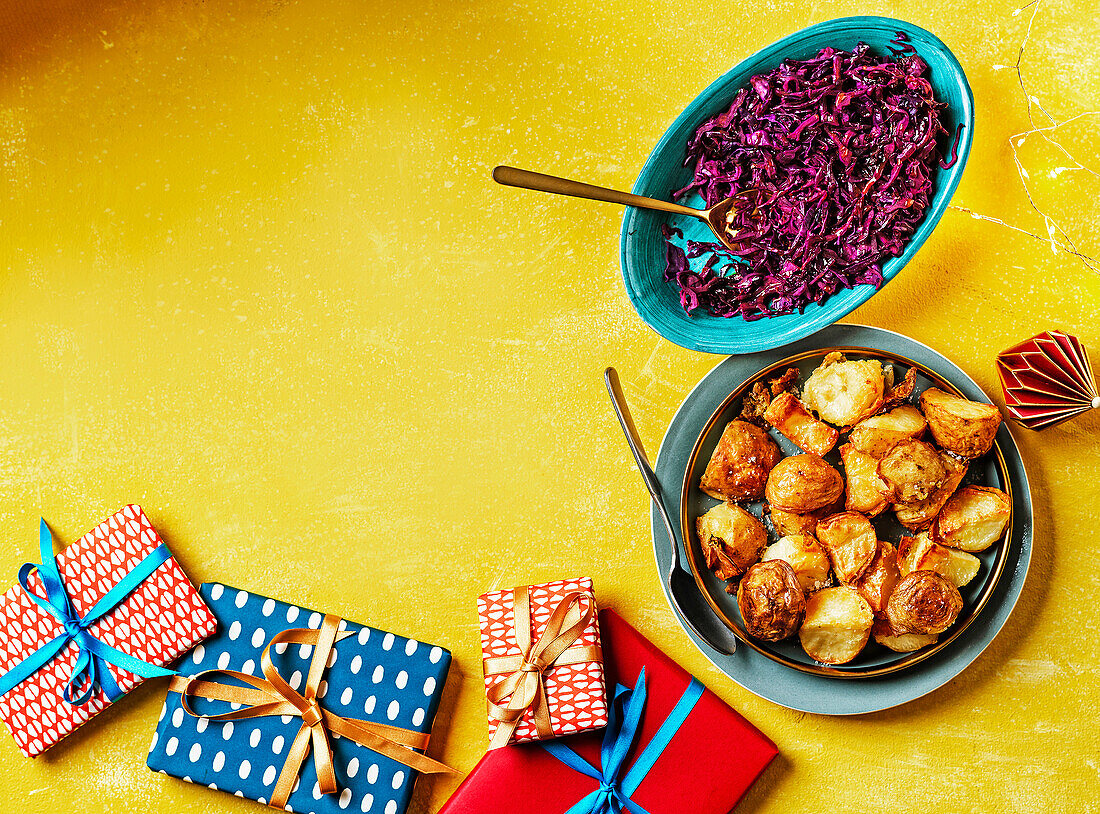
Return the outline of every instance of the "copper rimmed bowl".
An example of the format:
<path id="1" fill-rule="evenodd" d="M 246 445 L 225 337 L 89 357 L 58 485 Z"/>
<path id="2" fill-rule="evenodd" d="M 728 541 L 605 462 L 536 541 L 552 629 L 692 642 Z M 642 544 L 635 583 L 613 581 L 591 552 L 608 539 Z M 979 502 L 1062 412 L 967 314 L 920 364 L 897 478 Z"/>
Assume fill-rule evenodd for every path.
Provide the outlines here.
<path id="1" fill-rule="evenodd" d="M 934 644 L 911 653 L 894 653 L 871 640 L 857 659 L 845 665 L 827 666 L 814 661 L 802 650 L 797 635 L 781 642 L 764 642 L 748 636 L 734 596 L 725 591 L 726 582 L 715 577 L 706 566 L 695 523 L 695 519 L 720 502 L 704 494 L 697 485 L 726 424 L 739 416 L 743 397 L 756 381 L 777 376 L 790 367 L 800 368 L 804 381 L 829 353 L 840 351 L 850 359 L 873 359 L 894 365 L 897 381 L 912 367 L 916 372 L 915 397 L 931 386 L 968 398 L 974 398 L 930 368 L 898 353 L 860 346 L 836 346 L 804 351 L 775 361 L 738 384 L 707 420 L 689 455 L 681 489 L 679 517 L 688 562 L 699 589 L 712 609 L 745 645 L 766 658 L 800 672 L 828 678 L 851 679 L 879 677 L 902 671 L 936 655 L 962 636 L 988 604 L 1006 567 L 1015 514 L 1001 540 L 985 551 L 974 554 L 982 561 L 979 573 L 971 583 L 960 589 L 965 604 L 956 623 Z M 1013 503 L 1013 484 L 1000 442 L 995 442 L 993 449 L 984 457 L 971 461 L 963 483 L 996 487 L 1006 492 Z M 903 535 L 912 534 L 898 523 L 889 508 L 873 521 L 880 539 L 896 544 Z M 797 446 L 773 429 L 769 432 L 781 447 L 785 456 L 802 452 Z M 760 519 L 764 516 L 762 501 L 741 504 Z M 832 451 L 825 459 L 843 472 L 838 452 Z M 779 537 L 765 520 L 770 544 Z"/>

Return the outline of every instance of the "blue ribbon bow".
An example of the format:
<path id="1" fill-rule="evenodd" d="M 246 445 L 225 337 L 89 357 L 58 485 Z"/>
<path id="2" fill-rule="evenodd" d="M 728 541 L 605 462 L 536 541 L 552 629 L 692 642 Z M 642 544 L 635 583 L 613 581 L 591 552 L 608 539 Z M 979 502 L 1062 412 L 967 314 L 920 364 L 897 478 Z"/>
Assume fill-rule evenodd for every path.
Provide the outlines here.
<path id="1" fill-rule="evenodd" d="M 624 809 L 632 814 L 650 814 L 631 799 L 652 767 L 686 719 L 703 693 L 704 686 L 693 678 L 671 713 L 620 780 L 619 776 L 637 735 L 647 698 L 645 669 L 643 668 L 633 689 L 617 684 L 608 718 L 608 723 L 601 746 L 601 770 L 591 765 L 570 748 L 559 742 L 542 743 L 542 748 L 571 768 L 599 782 L 599 788 L 585 796 L 568 810 L 565 814 L 620 814 Z"/>
<path id="2" fill-rule="evenodd" d="M 88 628 L 109 613 L 172 555 L 163 543 L 143 558 L 141 562 L 108 592 L 82 617 L 78 617 L 66 590 L 53 551 L 53 538 L 43 518 L 40 525 L 40 548 L 41 564 L 26 563 L 19 569 L 18 582 L 32 600 L 62 623 L 64 631 L 37 649 L 0 678 L 0 697 L 5 694 L 35 673 L 63 650 L 71 640 L 78 646 L 78 656 L 63 691 L 63 699 L 76 707 L 88 703 L 99 686 L 111 702 L 123 694 L 107 665 L 111 664 L 143 678 L 178 675 L 174 671 L 145 662 L 106 644 L 88 632 Z M 36 568 L 48 596 L 44 600 L 29 589 L 28 578 Z"/>

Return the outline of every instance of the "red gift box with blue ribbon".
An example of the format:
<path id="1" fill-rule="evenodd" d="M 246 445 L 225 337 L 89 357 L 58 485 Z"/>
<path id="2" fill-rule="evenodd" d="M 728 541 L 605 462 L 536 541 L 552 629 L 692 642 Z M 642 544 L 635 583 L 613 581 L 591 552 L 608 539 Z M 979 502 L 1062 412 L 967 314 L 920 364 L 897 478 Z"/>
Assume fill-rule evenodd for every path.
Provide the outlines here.
<path id="1" fill-rule="evenodd" d="M 606 609 L 599 614 L 608 686 L 615 687 L 607 730 L 547 742 L 516 744 L 488 752 L 438 814 L 601 814 L 624 811 L 633 814 L 728 814 L 778 752 L 772 741 L 612 611 Z"/>

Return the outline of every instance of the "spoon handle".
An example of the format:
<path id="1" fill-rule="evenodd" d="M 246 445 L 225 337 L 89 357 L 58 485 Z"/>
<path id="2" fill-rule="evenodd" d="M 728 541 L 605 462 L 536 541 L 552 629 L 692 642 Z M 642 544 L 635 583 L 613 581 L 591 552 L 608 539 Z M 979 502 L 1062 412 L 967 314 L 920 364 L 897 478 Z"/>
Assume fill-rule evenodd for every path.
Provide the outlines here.
<path id="1" fill-rule="evenodd" d="M 492 171 L 493 179 L 499 184 L 564 195 L 689 216 L 704 220 L 706 212 L 670 202 L 609 189 L 567 179 L 506 166 L 498 166 Z"/>
<path id="2" fill-rule="evenodd" d="M 625 435 L 639 471 L 652 498 L 663 511 L 660 485 L 649 461 L 628 407 L 617 371 L 612 367 L 608 367 L 605 372 L 605 381 L 617 417 Z"/>

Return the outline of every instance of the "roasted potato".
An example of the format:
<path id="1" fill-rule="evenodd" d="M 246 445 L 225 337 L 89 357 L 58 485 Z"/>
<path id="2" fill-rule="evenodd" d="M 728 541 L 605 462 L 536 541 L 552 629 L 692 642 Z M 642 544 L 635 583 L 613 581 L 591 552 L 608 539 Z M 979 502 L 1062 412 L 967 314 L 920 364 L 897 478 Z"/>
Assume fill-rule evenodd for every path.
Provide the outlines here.
<path id="1" fill-rule="evenodd" d="M 939 452 L 928 443 L 914 439 L 905 439 L 894 445 L 880 460 L 876 472 L 892 491 L 894 501 L 898 503 L 909 503 L 926 500 L 947 481 L 947 470 Z"/>
<path id="2" fill-rule="evenodd" d="M 722 503 L 696 519 L 696 527 L 707 565 L 719 579 L 731 579 L 741 575 L 749 566 L 758 561 L 767 543 L 767 532 L 757 518 L 740 507 L 729 503 Z"/>
<path id="3" fill-rule="evenodd" d="M 931 532 L 934 540 L 947 546 L 968 552 L 977 552 L 987 549 L 1002 536 L 1011 516 L 1011 504 L 1007 495 L 1001 490 L 991 487 L 969 485 L 957 491 L 949 498 L 933 524 Z"/>
<path id="4" fill-rule="evenodd" d="M 922 634 L 906 633 L 895 630 L 886 617 L 878 617 L 872 628 L 872 635 L 877 643 L 895 652 L 911 652 L 934 643 L 938 640 L 938 634 Z"/>
<path id="5" fill-rule="evenodd" d="M 847 586 L 839 586 L 821 590 L 813 594 L 806 603 L 805 616 L 799 632 L 799 638 L 805 652 L 816 661 L 827 664 L 843 664 L 851 661 L 860 653 L 869 638 L 874 619 L 870 606 L 857 590 Z"/>
<path id="6" fill-rule="evenodd" d="M 937 544 L 931 538 L 928 532 L 923 532 L 913 537 L 903 537 L 899 545 L 899 567 L 902 575 L 924 570 L 938 573 L 946 578 L 957 587 L 962 587 L 972 581 L 980 569 L 981 561 L 973 555 Z"/>
<path id="7" fill-rule="evenodd" d="M 700 489 L 706 494 L 717 499 L 735 501 L 759 499 L 763 496 L 769 473 L 782 457 L 782 452 L 773 439 L 762 429 L 745 421 L 735 420 L 728 423 L 723 432 L 700 481 Z"/>
<path id="8" fill-rule="evenodd" d="M 914 571 L 920 570 L 919 565 L 924 556 L 930 549 L 933 543 L 927 531 L 923 531 L 915 535 L 902 537 L 898 544 L 898 563 L 901 575 L 905 576 Z"/>
<path id="9" fill-rule="evenodd" d="M 846 485 L 845 509 L 872 517 L 881 513 L 889 503 L 893 493 L 877 472 L 877 460 L 849 443 L 842 446 L 839 450 L 845 471 Z"/>
<path id="10" fill-rule="evenodd" d="M 917 570 L 926 570 L 933 571 L 944 577 L 956 587 L 960 588 L 970 583 L 977 575 L 981 566 L 981 561 L 973 555 L 966 552 L 950 548 L 937 544 L 932 544 L 919 561 Z"/>
<path id="11" fill-rule="evenodd" d="M 815 534 L 821 546 L 827 554 L 837 577 L 841 582 L 850 583 L 859 579 L 870 565 L 877 551 L 878 543 L 875 529 L 865 516 L 851 511 L 828 516 L 816 525 Z"/>
<path id="12" fill-rule="evenodd" d="M 914 367 L 908 369 L 901 382 L 895 383 L 893 373 L 895 369 L 891 366 L 891 374 L 887 380 L 886 394 L 883 409 L 891 410 L 909 399 L 915 389 L 916 377 L 916 371 Z"/>
<path id="13" fill-rule="evenodd" d="M 828 557 L 815 539 L 809 534 L 796 534 L 783 537 L 775 543 L 767 547 L 762 556 L 762 562 L 780 560 L 785 562 L 790 566 L 804 591 L 811 592 L 819 589 L 827 583 L 831 565 Z"/>
<path id="14" fill-rule="evenodd" d="M 855 586 L 877 616 L 884 613 L 887 601 L 900 577 L 897 550 L 890 542 L 880 541 L 873 559 Z"/>
<path id="15" fill-rule="evenodd" d="M 937 490 L 925 500 L 908 503 L 899 503 L 894 505 L 895 514 L 900 524 L 911 530 L 925 529 L 931 524 L 948 500 L 958 487 L 966 473 L 968 466 L 966 462 L 946 453 L 941 453 L 941 460 L 947 472 L 947 478 Z"/>
<path id="16" fill-rule="evenodd" d="M 995 405 L 971 401 L 936 388 L 930 388 L 921 394 L 920 403 L 932 434 L 939 446 L 964 458 L 972 459 L 986 454 L 992 447 L 996 433 L 1002 421 L 1002 415 Z"/>
<path id="17" fill-rule="evenodd" d="M 765 503 L 766 509 L 776 533 L 779 537 L 806 534 L 811 535 L 815 532 L 817 523 L 825 517 L 843 508 L 842 502 L 838 501 L 830 506 L 808 513 L 802 513 L 788 512 Z"/>
<path id="18" fill-rule="evenodd" d="M 936 634 L 944 632 L 955 622 L 963 605 L 963 600 L 957 588 L 943 576 L 931 571 L 917 570 L 902 578 L 896 585 L 887 602 L 886 613 L 892 628 L 903 633 Z"/>
<path id="19" fill-rule="evenodd" d="M 852 428 L 849 438 L 849 443 L 862 452 L 876 459 L 883 457 L 890 448 L 900 441 L 913 438 L 920 439 L 928 427 L 925 417 L 912 405 L 902 405 L 886 413 L 869 417 Z"/>
<path id="20" fill-rule="evenodd" d="M 800 625 L 805 609 L 805 596 L 795 573 L 787 562 L 778 559 L 754 564 L 745 573 L 741 579 L 737 591 L 737 602 L 748 633 L 753 637 L 767 641 L 778 641 L 793 635 Z"/>
<path id="21" fill-rule="evenodd" d="M 772 469 L 767 482 L 765 493 L 770 504 L 784 511 L 805 514 L 832 504 L 844 494 L 844 482 L 839 472 L 818 455 L 808 453 L 784 458 Z"/>
<path id="22" fill-rule="evenodd" d="M 796 396 L 788 392 L 782 392 L 772 400 L 764 414 L 765 421 L 805 451 L 823 456 L 829 452 L 835 445 L 839 435 L 837 430 L 814 418 L 805 408 Z"/>
<path id="23" fill-rule="evenodd" d="M 838 427 L 849 427 L 878 412 L 884 402 L 884 380 L 882 363 L 873 360 L 847 361 L 841 355 L 837 361 L 831 354 L 810 376 L 803 388 L 802 399 L 807 408 L 817 413 L 821 420 Z"/>

